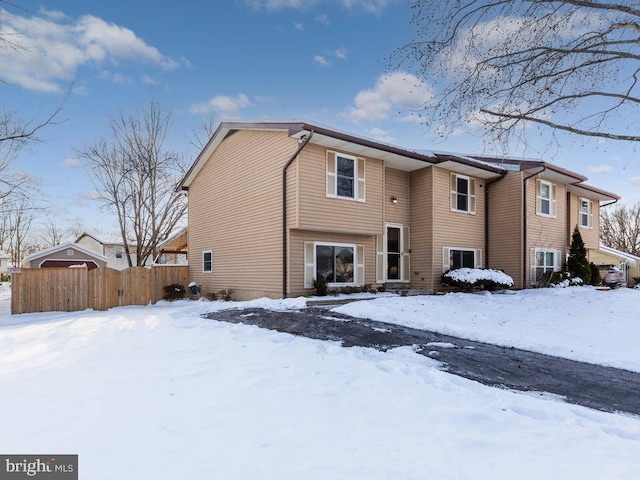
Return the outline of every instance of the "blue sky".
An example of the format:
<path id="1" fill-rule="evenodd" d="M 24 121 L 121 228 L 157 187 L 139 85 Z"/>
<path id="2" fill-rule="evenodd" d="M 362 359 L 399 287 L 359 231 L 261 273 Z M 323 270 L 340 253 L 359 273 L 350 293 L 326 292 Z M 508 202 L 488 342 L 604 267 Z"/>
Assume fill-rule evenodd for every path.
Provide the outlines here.
<path id="1" fill-rule="evenodd" d="M 252 0 L 166 2 L 156 0 L 62 1 L 39 2 L 16 0 L 26 11 L 0 5 L 0 24 L 3 31 L 18 31 L 27 50 L 19 54 L 0 51 L 0 103 L 5 110 L 16 110 L 25 118 L 42 118 L 62 101 L 70 87 L 72 91 L 64 106 L 63 123 L 47 128 L 41 135 L 43 142 L 22 153 L 13 168 L 40 178 L 40 188 L 46 200 L 55 205 L 60 224 L 84 223 L 95 229 L 110 229 L 108 216 L 98 213 L 97 204 L 89 199 L 92 187 L 73 150 L 79 149 L 106 134 L 110 116 L 144 107 L 152 98 L 173 111 L 171 146 L 184 153 L 191 162 L 197 153 L 189 144 L 190 132 L 211 114 L 217 120 L 304 119 L 406 147 L 472 153 L 492 153 L 473 130 L 463 130 L 443 142 L 433 132 L 438 126 L 420 124 L 413 112 L 437 91 L 437 86 L 421 82 L 404 72 L 390 69 L 387 59 L 395 49 L 413 38 L 409 2 L 398 0 Z M 611 142 L 563 142 L 561 150 L 549 152 L 546 136 L 531 143 L 527 152 L 514 151 L 510 154 L 541 158 L 588 176 L 591 184 L 622 195 L 624 203 L 640 199 L 640 169 L 637 154 L 628 146 Z"/>

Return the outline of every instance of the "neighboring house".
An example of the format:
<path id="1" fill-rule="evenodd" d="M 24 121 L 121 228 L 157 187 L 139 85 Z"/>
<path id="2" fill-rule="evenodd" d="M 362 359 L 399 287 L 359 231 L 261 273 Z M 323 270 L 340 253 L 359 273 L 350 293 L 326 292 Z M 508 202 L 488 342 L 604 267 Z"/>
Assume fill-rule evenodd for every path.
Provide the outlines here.
<path id="1" fill-rule="evenodd" d="M 180 229 L 164 241 L 158 245 L 159 253 L 153 264 L 160 265 L 187 265 L 188 244 L 187 231 L 187 226 L 180 228 Z"/>
<path id="2" fill-rule="evenodd" d="M 106 268 L 108 259 L 104 256 L 75 243 L 69 242 L 45 249 L 31 254 L 24 258 L 21 263 L 23 268 L 41 268 L 64 267 L 79 266 L 86 265 L 89 270 L 96 268 Z"/>
<path id="3" fill-rule="evenodd" d="M 76 239 L 75 243 L 100 254 L 108 259 L 107 267 L 118 270 L 122 270 L 129 267 L 125 250 L 124 244 L 121 239 L 113 238 L 105 238 L 92 232 L 85 231 Z M 135 245 L 129 245 L 131 253 L 132 264 L 135 265 Z"/>
<path id="4" fill-rule="evenodd" d="M 0 274 L 10 275 L 10 270 L 12 266 L 11 262 L 11 258 L 8 254 L 4 252 L 0 252 Z"/>
<path id="5" fill-rule="evenodd" d="M 369 284 L 418 289 L 429 293 L 444 290 L 439 280 L 448 269 L 463 267 L 487 267 L 501 269 L 513 277 L 517 288 L 529 287 L 544 272 L 561 268 L 574 226 L 579 224 L 588 249 L 598 249 L 598 221 L 600 204 L 619 200 L 617 196 L 583 184 L 587 178 L 545 163 L 417 151 L 397 147 L 307 123 L 293 122 L 221 123 L 178 187 L 188 192 L 188 219 L 189 271 L 191 279 L 201 285 L 203 294 L 231 288 L 238 299 L 292 296 L 313 293 L 312 284 L 319 275 L 326 278 L 331 288 Z"/>
<path id="6" fill-rule="evenodd" d="M 636 286 L 635 278 L 640 278 L 640 257 L 635 256 L 600 244 L 600 249 L 596 251 L 590 251 L 589 260 L 602 268 L 600 273 L 604 276 L 609 268 L 615 267 L 625 272 L 626 281 L 631 288 Z"/>

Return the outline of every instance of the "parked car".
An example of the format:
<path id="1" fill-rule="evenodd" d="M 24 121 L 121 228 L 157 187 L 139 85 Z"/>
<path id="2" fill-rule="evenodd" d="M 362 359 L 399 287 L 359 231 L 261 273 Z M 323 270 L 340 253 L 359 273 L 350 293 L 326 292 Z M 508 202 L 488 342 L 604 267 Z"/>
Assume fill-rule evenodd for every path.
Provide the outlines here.
<path id="1" fill-rule="evenodd" d="M 625 273 L 621 270 L 613 266 L 608 272 L 603 281 L 605 286 L 612 288 L 624 287 L 628 286 L 625 277 Z"/>

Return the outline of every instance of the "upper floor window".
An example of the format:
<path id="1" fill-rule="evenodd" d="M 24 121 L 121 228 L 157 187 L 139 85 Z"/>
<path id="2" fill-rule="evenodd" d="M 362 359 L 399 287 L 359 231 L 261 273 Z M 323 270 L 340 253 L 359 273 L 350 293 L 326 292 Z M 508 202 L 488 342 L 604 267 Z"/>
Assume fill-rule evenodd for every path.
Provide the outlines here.
<path id="1" fill-rule="evenodd" d="M 588 228 L 592 228 L 591 220 L 592 216 L 591 211 L 591 201 L 587 199 L 581 198 L 580 201 L 579 224 L 581 227 Z"/>
<path id="2" fill-rule="evenodd" d="M 476 211 L 475 179 L 466 176 L 455 174 L 451 174 L 451 202 L 450 207 L 452 211 L 465 212 L 474 214 Z"/>
<path id="3" fill-rule="evenodd" d="M 536 213 L 543 216 L 556 217 L 556 187 L 553 183 L 543 180 L 538 180 L 537 185 L 537 192 Z"/>
<path id="4" fill-rule="evenodd" d="M 117 246 L 115 250 L 115 258 L 119 259 L 123 258 L 123 247 Z"/>
<path id="5" fill-rule="evenodd" d="M 350 199 L 365 202 L 365 159 L 331 151 L 327 151 L 326 172 L 326 195 L 330 197 Z"/>

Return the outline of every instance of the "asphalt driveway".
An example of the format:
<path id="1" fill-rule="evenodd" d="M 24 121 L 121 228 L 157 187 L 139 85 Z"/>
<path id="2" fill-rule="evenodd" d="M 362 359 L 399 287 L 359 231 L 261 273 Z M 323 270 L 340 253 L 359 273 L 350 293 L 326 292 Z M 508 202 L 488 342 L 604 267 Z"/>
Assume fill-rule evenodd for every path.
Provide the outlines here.
<path id="1" fill-rule="evenodd" d="M 350 317 L 332 312 L 322 308 L 307 308 L 302 310 L 281 312 L 259 309 L 227 310 L 204 315 L 212 320 L 247 324 L 314 339 L 338 341 L 345 347 L 359 346 L 373 348 L 383 351 L 400 346 L 416 346 L 419 353 L 442 362 L 445 371 L 492 386 L 507 388 L 523 391 L 546 392 L 562 396 L 568 402 L 608 412 L 623 412 L 640 415 L 640 373 L 574 361 L 509 347 L 503 347 L 386 323 Z"/>

